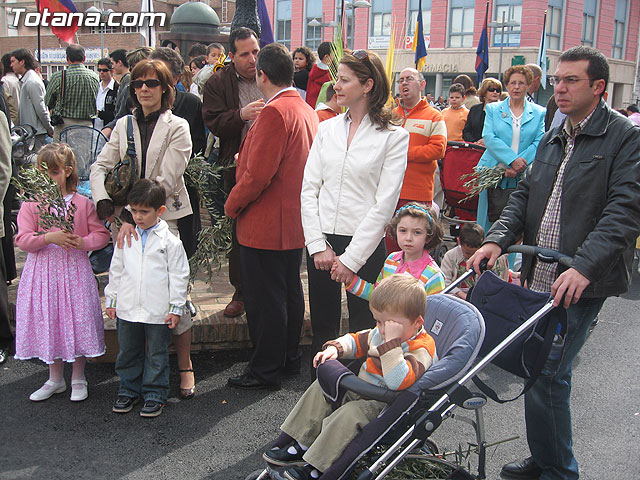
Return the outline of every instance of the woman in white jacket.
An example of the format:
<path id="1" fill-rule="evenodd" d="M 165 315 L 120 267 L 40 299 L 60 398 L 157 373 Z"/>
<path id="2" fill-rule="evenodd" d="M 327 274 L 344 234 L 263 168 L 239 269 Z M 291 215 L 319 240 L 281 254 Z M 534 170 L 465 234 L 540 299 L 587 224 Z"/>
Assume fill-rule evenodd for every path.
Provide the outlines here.
<path id="1" fill-rule="evenodd" d="M 345 54 L 339 64 L 337 81 L 334 88 L 339 106 L 349 108 L 346 113 L 321 123 L 306 164 L 301 194 L 302 221 L 308 255 L 307 261 L 310 309 L 313 334 L 312 352 L 319 351 L 325 342 L 339 336 L 342 282 L 349 283 L 355 273 L 371 282 L 375 282 L 386 257 L 383 239 L 385 226 L 392 216 L 398 199 L 406 167 L 409 135 L 404 129 L 390 125 L 391 111 L 384 107 L 389 97 L 390 88 L 380 57 L 364 50 L 357 50 L 350 54 Z M 349 328 L 352 332 L 373 327 L 374 322 L 366 301 L 348 294 Z"/>

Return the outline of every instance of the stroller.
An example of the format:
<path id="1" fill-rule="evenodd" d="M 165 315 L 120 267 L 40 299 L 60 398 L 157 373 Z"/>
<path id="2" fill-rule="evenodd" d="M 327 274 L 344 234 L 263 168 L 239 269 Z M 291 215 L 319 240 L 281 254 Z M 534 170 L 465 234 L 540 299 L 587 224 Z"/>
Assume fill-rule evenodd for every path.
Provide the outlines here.
<path id="1" fill-rule="evenodd" d="M 478 201 L 477 196 L 467 200 L 463 199 L 469 195 L 469 190 L 463 185 L 468 179 L 460 179 L 461 175 L 473 173 L 474 169 L 485 150 L 482 146 L 471 143 L 455 142 L 448 142 L 445 156 L 442 160 L 440 168 L 440 177 L 446 203 L 445 216 L 447 220 L 459 223 L 476 220 L 476 216 Z"/>
<path id="2" fill-rule="evenodd" d="M 91 200 L 91 191 L 89 181 L 90 168 L 105 144 L 108 142 L 107 138 L 98 130 L 91 127 L 75 125 L 63 129 L 60 134 L 60 143 L 65 143 L 69 145 L 74 153 L 76 161 L 76 169 L 78 176 L 78 192 Z"/>
<path id="3" fill-rule="evenodd" d="M 107 138 L 98 130 L 91 127 L 75 125 L 63 129 L 60 134 L 60 143 L 66 143 L 70 146 L 74 153 L 76 161 L 76 169 L 78 176 L 78 182 L 77 189 L 78 193 L 90 199 L 92 198 L 89 178 L 91 165 L 94 163 L 105 144 L 108 142 Z M 91 252 L 89 256 L 94 274 L 104 273 L 108 271 L 113 251 L 113 246 L 110 242 L 107 246 L 100 250 Z"/>
<path id="4" fill-rule="evenodd" d="M 490 361 L 500 365 L 498 361 L 520 337 L 532 338 L 531 330 L 538 334 L 540 324 L 545 323 L 544 329 L 554 331 L 557 325 L 562 325 L 566 333 L 566 314 L 563 308 L 555 309 L 551 298 L 544 298 L 535 304 L 531 303 L 528 294 L 509 299 L 525 311 L 530 310 L 528 319 L 516 313 L 510 325 L 504 327 L 507 336 L 493 346 L 493 338 L 489 338 L 490 350 L 485 344 L 485 324 L 481 310 L 491 316 L 501 302 L 494 302 L 493 308 L 486 308 L 486 295 L 477 301 L 477 307 L 453 296 L 441 294 L 428 297 L 424 328 L 434 337 L 439 358 L 416 383 L 406 390 L 397 392 L 375 386 L 345 372 L 337 360 L 328 361 L 318 367 L 318 377 L 331 377 L 329 383 L 335 378 L 340 388 L 357 393 L 362 397 L 388 403 L 377 418 L 365 426 L 333 465 L 321 475 L 320 480 L 363 480 L 388 478 L 399 479 L 439 479 L 462 480 L 486 478 L 485 469 L 487 445 L 482 407 L 488 402 L 484 394 L 470 391 L 464 384 L 473 379 Z M 460 466 L 443 459 L 438 453 L 438 448 L 429 437 L 447 418 L 456 418 L 472 425 L 475 431 L 475 444 L 478 461 L 477 473 L 473 475 Z M 571 258 L 555 252 L 527 246 L 514 246 L 509 251 L 537 255 L 541 261 L 554 262 L 570 265 Z M 266 469 L 250 474 L 246 480 L 283 479 L 283 467 L 267 464 Z M 478 281 L 476 289 L 482 288 L 480 284 L 505 284 L 491 272 L 485 272 Z M 291 437 L 283 433 L 275 441 L 274 446 L 282 447 L 293 441 Z M 474 412 L 475 419 L 452 413 L 459 408 Z M 447 289 L 450 290 L 475 273 L 470 270 Z M 473 363 L 483 347 L 488 352 L 474 367 Z M 503 295 L 503 286 L 499 285 L 493 291 Z"/>

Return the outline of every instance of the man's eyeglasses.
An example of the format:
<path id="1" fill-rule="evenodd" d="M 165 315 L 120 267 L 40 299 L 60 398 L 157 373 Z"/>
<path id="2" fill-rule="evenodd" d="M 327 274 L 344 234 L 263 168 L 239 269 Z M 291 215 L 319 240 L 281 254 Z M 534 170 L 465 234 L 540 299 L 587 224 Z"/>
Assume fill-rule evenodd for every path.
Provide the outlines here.
<path id="1" fill-rule="evenodd" d="M 591 78 L 580 78 L 573 76 L 562 77 L 556 76 L 550 76 L 549 81 L 550 85 L 555 86 L 559 85 L 560 83 L 564 82 L 566 86 L 572 86 L 576 84 L 581 81 L 586 80 L 591 81 Z"/>
<path id="2" fill-rule="evenodd" d="M 134 80 L 130 83 L 133 85 L 134 89 L 138 89 L 142 88 L 143 85 L 145 85 L 149 88 L 155 88 L 160 86 L 161 84 L 160 80 L 156 79 L 148 79 L 146 80 Z"/>
<path id="3" fill-rule="evenodd" d="M 489 87 L 488 89 L 487 87 L 487 92 L 491 92 L 494 93 L 496 92 L 501 93 L 503 89 L 494 87 Z"/>
<path id="4" fill-rule="evenodd" d="M 105 72 L 105 73 L 110 71 L 112 70 L 107 68 L 105 69 L 98 68 L 97 71 L 100 72 Z"/>
<path id="5" fill-rule="evenodd" d="M 398 79 L 398 84 L 407 83 L 412 83 L 417 81 L 417 79 L 413 76 L 409 76 L 407 77 L 402 77 Z"/>

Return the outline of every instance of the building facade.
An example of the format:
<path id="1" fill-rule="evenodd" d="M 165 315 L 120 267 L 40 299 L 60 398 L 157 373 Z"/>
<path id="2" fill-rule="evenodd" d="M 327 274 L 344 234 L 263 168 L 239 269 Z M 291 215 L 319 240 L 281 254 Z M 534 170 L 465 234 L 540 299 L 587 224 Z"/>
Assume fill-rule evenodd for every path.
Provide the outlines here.
<path id="1" fill-rule="evenodd" d="M 489 28 L 489 69 L 485 75 L 498 77 L 500 62 L 500 47 L 502 43 L 502 71 L 513 64 L 536 63 L 546 10 L 547 61 L 548 71 L 552 74 L 562 51 L 580 44 L 592 46 L 602 51 L 609 60 L 611 71 L 611 79 L 608 89 L 608 101 L 617 108 L 636 101 L 640 91 L 636 78 L 640 21 L 640 0 L 491 0 L 488 5 L 489 22 L 514 22 L 519 25 L 506 27 L 503 34 L 501 28 Z M 427 90 L 437 95 L 446 95 L 453 78 L 460 73 L 466 73 L 475 79 L 476 50 L 483 26 L 487 4 L 486 0 L 422 0 L 424 32 L 428 47 L 427 63 L 423 72 L 427 81 Z M 392 28 L 395 33 L 395 71 L 414 65 L 414 55 L 410 48 L 419 6 L 419 0 L 369 0 L 370 6 L 364 6 L 367 2 L 351 0 L 346 2 L 347 42 L 350 47 L 358 49 L 372 49 L 385 56 Z M 341 0 L 265 0 L 273 25 L 275 39 L 292 48 L 303 45 L 315 48 L 321 41 L 333 39 L 333 28 L 307 26 L 314 19 L 326 25 L 340 17 Z M 538 103 L 545 104 L 552 93 L 552 88 L 548 85 L 538 93 Z"/>

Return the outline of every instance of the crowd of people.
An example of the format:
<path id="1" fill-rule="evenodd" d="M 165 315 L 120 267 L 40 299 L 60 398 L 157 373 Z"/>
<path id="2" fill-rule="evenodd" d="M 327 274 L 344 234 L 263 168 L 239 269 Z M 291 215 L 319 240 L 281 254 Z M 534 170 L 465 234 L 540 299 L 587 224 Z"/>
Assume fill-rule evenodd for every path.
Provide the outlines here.
<path id="1" fill-rule="evenodd" d="M 181 398 L 193 398 L 197 388 L 190 353 L 193 306 L 188 297 L 189 257 L 195 254 L 200 223 L 200 193 L 183 180 L 190 157 L 199 153 L 223 169 L 215 209 L 233 220 L 229 280 L 235 291 L 223 314 L 233 317 L 246 313 L 253 353 L 243 374 L 228 379 L 231 388 L 278 390 L 284 377 L 304 370 L 299 345 L 305 307 L 299 271 L 306 256 L 314 356 L 310 368 L 334 358 L 367 357 L 359 376 L 372 383 L 397 390 L 409 387 L 437 358 L 432 337 L 422 327 L 426 301 L 485 258 L 499 277 L 553 295 L 555 304 L 566 307 L 570 323 L 559 373 L 540 381 L 526 394 L 525 410 L 531 458 L 505 466 L 502 473 L 513 478 L 578 478 L 572 449 L 569 398 L 572 363 L 606 297 L 624 292 L 630 283 L 635 241 L 640 231 L 640 129 L 632 111 L 631 121 L 611 109 L 603 99 L 609 77 L 607 59 L 598 50 L 580 46 L 563 53 L 551 81 L 555 88 L 549 111 L 531 100 L 542 74 L 536 66 L 511 66 L 500 80 L 487 77 L 477 90 L 468 75 L 457 76 L 446 101 L 426 95 L 424 75 L 409 67 L 398 73 L 396 103 L 390 102 L 391 86 L 380 57 L 366 50 L 347 51 L 335 60 L 329 42 L 320 44 L 316 55 L 304 46 L 291 51 L 276 43 L 260 48 L 256 33 L 243 27 L 231 31 L 228 54 L 221 44 L 193 47 L 187 62 L 172 48 L 117 50 L 98 62 L 98 74 L 86 67 L 83 47 L 67 46 L 68 68 L 52 75 L 46 89 L 31 51 L 20 48 L 3 57 L 4 74 L 0 119 L 0 185 L 5 192 L 11 176 L 10 124 L 30 123 L 36 130 L 37 165 L 57 184 L 73 217 L 73 230 L 50 229 L 41 220 L 42 206 L 28 201 L 20 207 L 15 245 L 28 253 L 19 286 L 16 309 L 15 359 L 38 358 L 49 365 L 49 380 L 29 398 L 40 402 L 65 391 L 64 362 L 72 363 L 71 401 L 87 399 L 86 358 L 104 354 L 103 318 L 87 252 L 115 244 L 105 295 L 106 316 L 117 321 L 120 349 L 115 366 L 120 382 L 112 412 L 126 414 L 143 400 L 140 416 L 155 417 L 163 411 L 169 392 L 169 344 L 176 344 Z M 317 478 L 384 405 L 353 399 L 331 414 L 314 382 L 281 428 L 292 442 L 264 453 L 269 460 L 288 467 L 287 479 Z M 438 165 L 449 141 L 474 142 L 485 148 L 478 167 L 502 166 L 506 206 L 492 213 L 485 192 L 480 193 L 477 221 L 460 228 L 457 247 L 447 252 L 440 266 L 430 254 L 443 242 L 442 199 Z M 59 140 L 61 130 L 72 125 L 94 126 L 109 139 L 90 169 L 92 201 L 76 193 L 78 179 L 73 150 Z M 503 254 L 509 245 L 520 241 L 553 249 L 575 257 L 571 268 L 550 266 L 525 256 L 519 273 Z M 5 360 L 12 343 L 6 291 L 12 259 L 2 254 L 5 264 L 0 281 L 0 362 Z M 350 334 L 339 338 L 342 288 L 346 292 Z M 464 299 L 474 282 L 469 280 L 451 293 Z"/>

